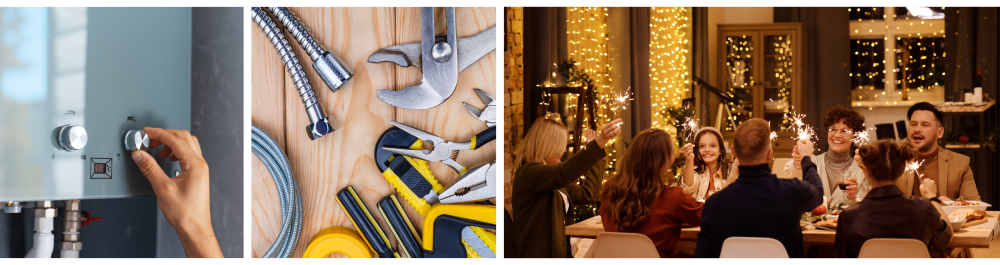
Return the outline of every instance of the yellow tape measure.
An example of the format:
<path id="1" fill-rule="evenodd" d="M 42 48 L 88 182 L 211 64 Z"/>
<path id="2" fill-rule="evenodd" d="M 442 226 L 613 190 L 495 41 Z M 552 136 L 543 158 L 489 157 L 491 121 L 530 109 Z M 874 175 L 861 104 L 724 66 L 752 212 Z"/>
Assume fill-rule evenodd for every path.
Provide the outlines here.
<path id="1" fill-rule="evenodd" d="M 303 258 L 323 258 L 333 253 L 341 253 L 350 258 L 373 258 L 374 256 L 360 234 L 354 230 L 346 227 L 329 227 L 316 234 L 311 240 L 304 253 Z"/>

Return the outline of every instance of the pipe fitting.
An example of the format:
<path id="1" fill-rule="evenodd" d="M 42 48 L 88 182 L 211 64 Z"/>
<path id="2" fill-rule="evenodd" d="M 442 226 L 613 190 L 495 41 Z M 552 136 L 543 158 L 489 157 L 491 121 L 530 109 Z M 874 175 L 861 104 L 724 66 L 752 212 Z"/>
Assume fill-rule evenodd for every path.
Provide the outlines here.
<path id="1" fill-rule="evenodd" d="M 78 251 L 82 250 L 82 242 L 60 242 L 59 245 L 59 250 L 71 250 Z"/>
<path id="2" fill-rule="evenodd" d="M 52 218 L 57 217 L 57 209 L 53 208 L 34 208 L 32 212 L 32 217 L 45 218 Z"/>
<path id="3" fill-rule="evenodd" d="M 9 201 L 5 203 L 4 213 L 14 214 L 17 213 L 21 213 L 22 207 L 20 203 L 20 202 L 13 201 Z"/>

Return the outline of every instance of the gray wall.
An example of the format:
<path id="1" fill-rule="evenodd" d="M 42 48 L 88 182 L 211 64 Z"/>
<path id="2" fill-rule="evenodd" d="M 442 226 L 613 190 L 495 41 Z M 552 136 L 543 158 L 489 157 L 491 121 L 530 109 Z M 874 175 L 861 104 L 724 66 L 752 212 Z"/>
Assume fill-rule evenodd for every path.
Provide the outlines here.
<path id="1" fill-rule="evenodd" d="M 203 155 L 211 169 L 211 197 L 212 223 L 224 255 L 228 258 L 243 258 L 243 220 L 244 216 L 243 201 L 244 188 L 243 181 L 243 133 L 244 129 L 243 108 L 244 97 L 243 82 L 243 8 L 192 8 L 192 72 L 191 133 L 199 139 Z M 159 228 L 156 257 L 166 258 L 185 257 L 185 254 L 174 229 L 167 223 L 161 213 L 157 211 Z"/>

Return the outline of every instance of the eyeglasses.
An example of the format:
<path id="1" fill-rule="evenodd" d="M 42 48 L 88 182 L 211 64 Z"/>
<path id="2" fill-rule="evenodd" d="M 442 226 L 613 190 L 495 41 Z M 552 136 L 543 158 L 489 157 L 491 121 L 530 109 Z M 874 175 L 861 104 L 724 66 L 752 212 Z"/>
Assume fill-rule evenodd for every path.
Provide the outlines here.
<path id="1" fill-rule="evenodd" d="M 838 133 L 845 135 L 852 136 L 853 136 L 853 131 L 847 128 L 839 129 L 833 127 L 829 127 L 828 129 L 828 133 L 831 135 L 835 135 Z"/>

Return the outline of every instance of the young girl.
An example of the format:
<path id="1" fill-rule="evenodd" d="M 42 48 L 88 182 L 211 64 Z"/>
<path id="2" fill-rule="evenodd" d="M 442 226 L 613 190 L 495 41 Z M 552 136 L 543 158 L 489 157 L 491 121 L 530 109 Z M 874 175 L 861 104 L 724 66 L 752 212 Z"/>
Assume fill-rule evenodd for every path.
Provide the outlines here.
<path id="1" fill-rule="evenodd" d="M 683 175 L 680 182 L 680 186 L 684 188 L 684 192 L 700 200 L 707 199 L 711 194 L 725 187 L 729 176 L 730 166 L 726 161 L 727 153 L 721 133 L 715 127 L 704 127 L 695 134 L 695 142 L 686 144 L 682 148 L 682 152 L 686 159 Z"/>
<path id="2" fill-rule="evenodd" d="M 596 200 L 597 191 L 600 190 L 601 179 L 595 175 L 586 173 L 608 155 L 603 149 L 606 143 L 617 136 L 621 130 L 619 126 L 621 120 L 617 119 L 605 125 L 599 135 L 587 137 L 595 140 L 563 162 L 559 161 L 566 149 L 567 137 L 567 129 L 562 123 L 548 119 L 541 119 L 533 123 L 524 140 L 518 147 L 518 156 L 514 164 L 515 170 L 511 197 L 513 214 L 513 257 L 524 258 L 570 258 L 569 241 L 565 234 L 565 226 L 571 224 L 573 218 L 567 218 L 567 213 L 573 204 L 573 193 L 592 194 L 590 200 Z M 585 176 L 580 185 L 575 183 L 581 176 Z"/>
<path id="3" fill-rule="evenodd" d="M 703 204 L 684 192 L 679 186 L 668 187 L 667 173 L 674 161 L 673 137 L 661 129 L 646 129 L 635 137 L 622 160 L 617 175 L 606 182 L 602 192 L 600 212 L 604 229 L 608 232 L 624 232 L 639 233 L 647 236 L 654 242 L 661 258 L 673 257 L 679 242 L 681 223 L 698 224 L 700 221 Z"/>

